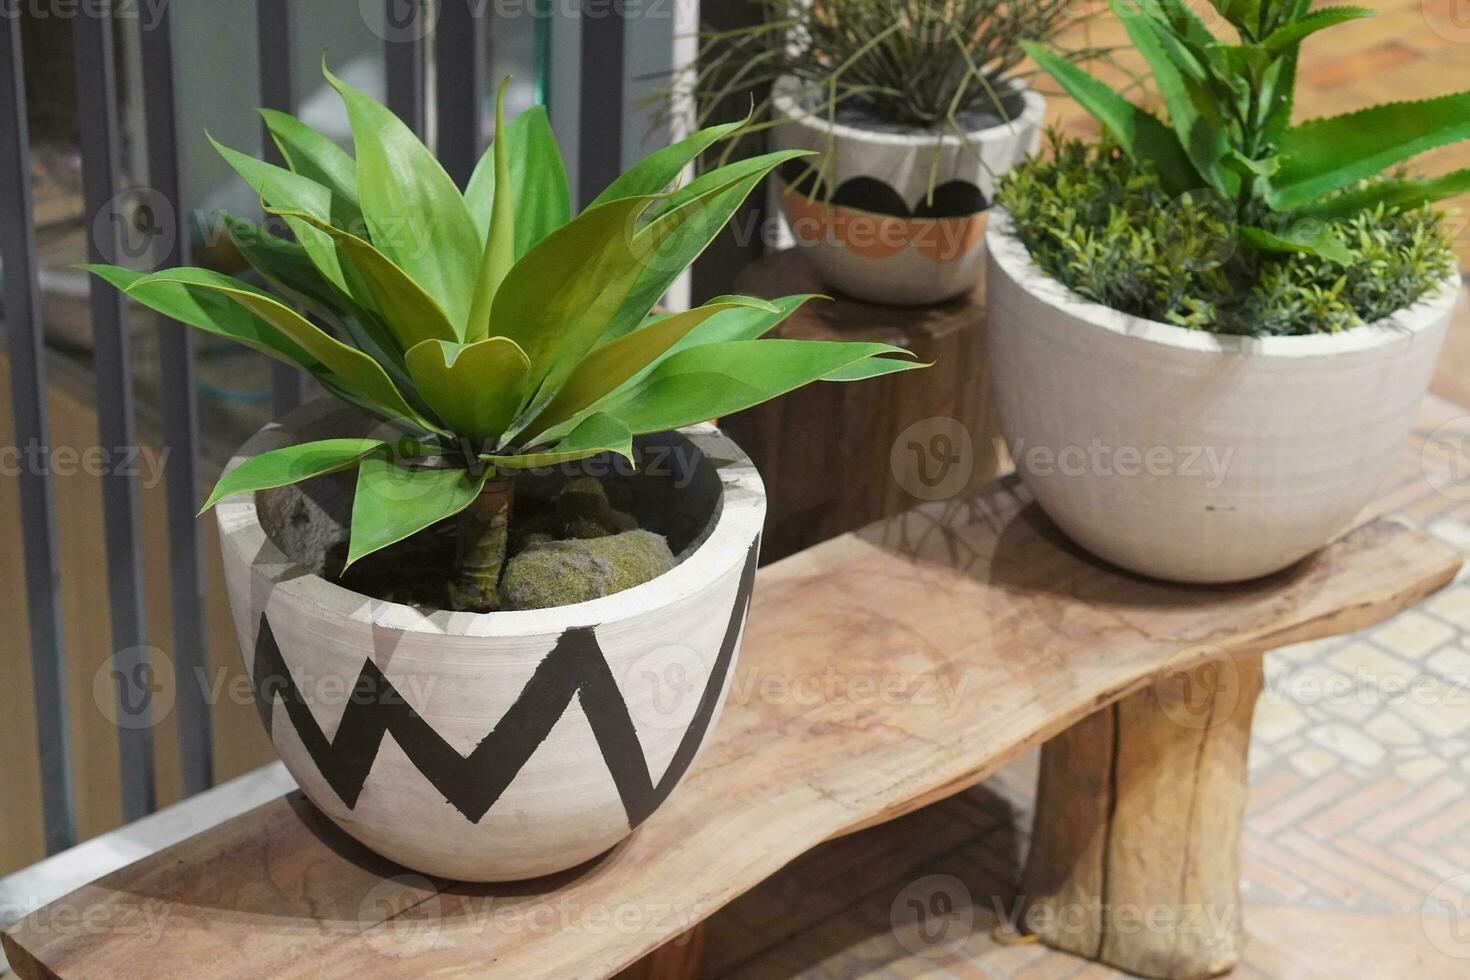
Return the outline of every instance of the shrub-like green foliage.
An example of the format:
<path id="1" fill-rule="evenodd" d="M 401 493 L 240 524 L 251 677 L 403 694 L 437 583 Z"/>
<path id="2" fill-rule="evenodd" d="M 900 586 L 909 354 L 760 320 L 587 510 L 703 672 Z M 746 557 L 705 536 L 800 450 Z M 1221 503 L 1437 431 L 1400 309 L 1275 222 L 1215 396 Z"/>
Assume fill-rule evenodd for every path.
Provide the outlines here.
<path id="1" fill-rule="evenodd" d="M 1094 144 L 1053 136 L 1049 153 L 1012 172 L 1003 182 L 997 201 L 1010 212 L 1015 233 L 1042 270 L 1087 299 L 1133 315 L 1207 331 L 1236 334 L 1290 335 L 1337 331 L 1388 316 L 1437 288 L 1456 268 L 1442 217 L 1426 207 L 1393 210 L 1382 204 L 1324 224 L 1322 231 L 1342 242 L 1349 259 L 1343 264 L 1308 253 L 1253 252 L 1239 248 L 1231 203 L 1208 190 L 1172 196 L 1154 171 L 1137 163 L 1111 141 Z M 1289 233 L 1282 216 L 1266 215 L 1266 229 L 1281 236 Z"/>
<path id="2" fill-rule="evenodd" d="M 1378 225 L 1354 226 L 1353 220 L 1378 208 L 1409 209 L 1470 190 L 1470 168 L 1429 180 L 1386 179 L 1363 183 L 1427 150 L 1470 137 L 1470 92 L 1413 102 L 1391 103 L 1345 115 L 1293 124 L 1291 120 L 1300 46 L 1305 39 L 1342 23 L 1375 15 L 1363 7 L 1329 7 L 1311 11 L 1311 0 L 1209 0 L 1237 36 L 1234 44 L 1218 38 L 1184 0 L 1109 0 L 1133 44 L 1147 62 L 1167 112 L 1168 123 L 1135 106 L 1105 84 L 1042 45 L 1026 42 L 1026 50 L 1101 124 L 1131 159 L 1149 165 L 1170 200 L 1190 192 L 1208 191 L 1230 203 L 1237 251 L 1306 255 L 1345 267 L 1364 259 L 1364 246 L 1348 240 L 1354 228 L 1374 236 Z M 1384 227 L 1388 241 L 1365 246 L 1370 257 L 1407 231 Z M 1327 309 L 1334 301 L 1325 295 L 1312 302 Z"/>
<path id="3" fill-rule="evenodd" d="M 224 336 L 306 371 L 330 392 L 388 424 L 383 438 L 316 441 L 255 456 L 221 479 L 205 507 L 227 495 L 276 487 L 341 470 L 358 470 L 348 564 L 464 511 L 502 474 L 613 453 L 632 459 L 632 437 L 734 413 L 816 380 L 855 380 L 918 366 L 890 345 L 759 339 L 808 298 L 720 297 L 692 311 L 656 316 L 651 309 L 771 169 L 799 154 L 773 153 L 718 169 L 666 194 L 690 160 L 743 124 L 713 127 L 650 156 L 616 180 L 574 218 L 562 162 L 544 110 L 537 106 L 507 124 L 497 106 L 497 139 L 462 193 L 409 128 L 383 106 L 324 71 L 347 105 L 356 159 L 291 115 L 262 113 L 290 169 L 279 168 L 216 144 L 219 151 L 292 231 L 291 241 L 227 216 L 236 245 L 273 291 L 196 267 L 145 274 L 112 266 L 89 267 L 138 302 L 207 332 Z M 463 556 L 498 574 L 505 539 L 503 513 L 464 543 Z"/>

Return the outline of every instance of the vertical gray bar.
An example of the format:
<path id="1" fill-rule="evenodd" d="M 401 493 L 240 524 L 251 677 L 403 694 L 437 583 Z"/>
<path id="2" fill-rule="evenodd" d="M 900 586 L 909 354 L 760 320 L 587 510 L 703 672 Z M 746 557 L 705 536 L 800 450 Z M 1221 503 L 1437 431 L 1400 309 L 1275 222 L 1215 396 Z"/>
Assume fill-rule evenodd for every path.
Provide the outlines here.
<path id="1" fill-rule="evenodd" d="M 483 44 L 470 0 L 442 0 L 435 32 L 437 135 L 437 155 L 446 170 L 461 188 L 466 186 L 481 153 L 479 112 L 481 95 L 484 90 Z"/>
<path id="2" fill-rule="evenodd" d="M 427 15 L 423 0 L 386 0 L 385 43 L 386 105 L 422 139 L 425 133 L 424 119 L 423 28 Z"/>
<path id="3" fill-rule="evenodd" d="M 292 71 L 292 28 L 288 0 L 256 0 L 259 88 L 262 107 L 293 113 L 295 104 Z M 277 416 L 284 415 L 302 402 L 305 378 L 296 368 L 272 360 L 273 405 Z M 263 123 L 261 132 L 263 159 L 278 165 L 284 166 L 284 158 Z"/>
<path id="4" fill-rule="evenodd" d="M 198 425 L 194 386 L 192 332 L 184 324 L 168 321 L 159 325 L 160 391 L 167 479 L 165 488 L 169 539 L 169 557 L 176 699 L 183 796 L 190 796 L 212 785 L 212 750 L 211 721 L 204 680 L 208 661 L 199 520 L 194 516 L 200 497 L 197 459 Z M 141 30 L 141 65 L 150 181 L 154 193 L 171 206 L 175 217 L 170 250 L 161 260 L 165 268 L 188 263 L 188 227 L 180 195 L 170 14 L 166 4 Z"/>
<path id="5" fill-rule="evenodd" d="M 148 815 L 155 805 L 152 735 L 147 723 L 154 681 L 146 658 L 136 477 L 118 467 L 102 476 L 109 601 L 114 655 L 112 665 L 118 688 L 118 734 L 124 822 Z M 90 257 L 93 262 L 114 262 L 119 249 L 116 219 L 123 216 L 114 199 L 115 175 L 119 157 L 112 17 L 88 15 L 73 19 L 79 138 Z M 118 291 L 94 278 L 90 290 L 101 447 L 113 460 L 137 447 L 133 424 L 132 366 L 122 298 Z"/>
<path id="6" fill-rule="evenodd" d="M 582 0 L 581 15 L 581 86 L 579 139 L 578 194 L 580 202 L 590 201 L 621 173 L 624 100 L 624 43 L 625 25 L 621 4 L 599 0 Z"/>
<path id="7" fill-rule="evenodd" d="M 39 313 L 27 118 L 19 17 L 0 17 L 0 258 L 4 271 L 4 319 L 7 331 L 16 445 L 27 460 L 29 447 L 50 447 L 41 319 Z M 43 468 L 22 464 L 19 483 L 28 613 L 40 768 L 45 844 L 49 855 L 75 845 L 74 794 L 68 732 L 55 535 L 55 515 L 48 476 Z"/>

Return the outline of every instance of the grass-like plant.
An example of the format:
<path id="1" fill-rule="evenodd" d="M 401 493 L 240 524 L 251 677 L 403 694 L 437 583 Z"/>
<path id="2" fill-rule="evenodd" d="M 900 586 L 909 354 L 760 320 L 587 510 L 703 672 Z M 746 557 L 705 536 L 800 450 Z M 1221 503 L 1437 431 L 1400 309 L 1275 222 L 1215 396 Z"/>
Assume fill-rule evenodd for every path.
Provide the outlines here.
<path id="1" fill-rule="evenodd" d="M 348 564 L 458 515 L 460 576 L 449 592 L 457 608 L 491 608 L 504 557 L 515 472 L 613 453 L 633 461 L 632 438 L 737 412 L 815 380 L 849 381 L 916 367 L 902 349 L 875 344 L 759 339 L 808 298 L 721 297 L 687 312 L 652 316 L 654 305 L 771 169 L 797 154 L 773 153 L 723 167 L 667 192 L 689 161 L 743 124 L 714 126 L 651 155 L 614 181 L 574 218 L 563 166 L 545 111 L 534 107 L 507 124 L 497 103 L 497 137 L 463 193 L 409 128 L 383 106 L 323 70 L 347 105 L 356 159 L 291 115 L 262 111 L 289 169 L 264 163 L 216 143 L 217 150 L 260 195 L 266 211 L 283 219 L 295 241 L 271 235 L 238 218 L 225 216 L 236 246 L 277 295 L 235 278 L 193 267 L 145 274 L 113 266 L 87 267 L 147 307 L 305 370 L 330 392 L 391 426 L 385 438 L 315 440 L 248 459 L 217 484 L 204 509 L 228 495 L 272 488 L 356 467 Z"/>
<path id="2" fill-rule="evenodd" d="M 1470 137 L 1470 91 L 1421 101 L 1391 103 L 1343 115 L 1294 124 L 1292 119 L 1299 54 L 1303 41 L 1336 25 L 1375 15 L 1365 7 L 1328 7 L 1311 11 L 1311 0 L 1209 0 L 1237 36 L 1233 43 L 1218 38 L 1183 0 L 1111 0 L 1111 7 L 1149 67 L 1168 116 L 1166 123 L 1041 43 L 1025 42 L 1025 50 L 1098 120 L 1125 154 L 1155 175 L 1168 196 L 1212 194 L 1232 211 L 1229 223 L 1235 274 L 1244 286 L 1260 280 L 1263 256 L 1306 255 L 1342 266 L 1355 261 L 1344 224 L 1381 208 L 1392 210 L 1410 209 L 1470 190 L 1470 168 L 1432 179 L 1372 179 L 1425 151 Z"/>
<path id="3" fill-rule="evenodd" d="M 702 32 L 698 58 L 675 81 L 671 96 L 693 97 L 705 112 L 728 97 L 755 94 L 759 119 L 770 115 L 769 85 L 782 76 L 794 77 L 801 85 L 800 98 L 812 114 L 831 119 L 843 108 L 861 109 L 888 122 L 923 130 L 967 132 L 962 118 L 976 107 L 1007 118 L 1007 96 L 1024 57 L 1019 41 L 1049 39 L 1086 16 L 1072 0 L 830 0 L 815 4 L 795 0 L 751 0 L 761 8 L 762 22 L 749 27 Z"/>

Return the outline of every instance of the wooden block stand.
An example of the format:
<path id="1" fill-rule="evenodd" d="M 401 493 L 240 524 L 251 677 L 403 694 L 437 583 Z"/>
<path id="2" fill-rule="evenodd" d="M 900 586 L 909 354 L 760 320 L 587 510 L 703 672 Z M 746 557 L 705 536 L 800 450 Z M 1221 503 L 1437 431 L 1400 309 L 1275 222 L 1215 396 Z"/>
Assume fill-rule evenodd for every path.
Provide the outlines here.
<path id="1" fill-rule="evenodd" d="M 817 384 L 722 421 L 721 425 L 752 458 L 767 484 L 769 507 L 761 561 L 769 563 L 929 500 L 949 498 L 981 486 L 998 476 L 998 431 L 990 411 L 989 377 L 984 350 L 984 287 L 940 305 L 916 307 L 881 306 L 832 293 L 797 250 L 788 248 L 751 263 L 736 280 L 734 292 L 768 298 L 807 293 L 832 294 L 834 299 L 808 302 L 773 334 L 793 339 L 877 342 L 903 347 L 933 367 L 853 384 Z"/>
<path id="2" fill-rule="evenodd" d="M 1381 521 L 1362 526 L 1300 566 L 1261 581 L 1219 589 L 1151 582 L 1107 568 L 1065 540 L 1013 481 L 955 501 L 932 504 L 800 553 L 759 573 L 743 651 L 724 714 L 705 751 L 667 803 L 622 844 L 581 868 L 547 879 L 493 887 L 430 879 L 387 864 L 338 831 L 295 793 L 85 886 L 16 924 L 3 937 L 12 966 L 22 978 L 234 978 L 607 977 L 636 964 L 632 976 L 665 980 L 698 972 L 699 922 L 825 840 L 891 820 L 974 785 L 1030 747 L 1045 742 L 1035 845 L 1025 874 L 1034 925 L 1049 944 L 1156 978 L 1202 978 L 1232 967 L 1241 942 L 1237 850 L 1245 788 L 1245 749 L 1263 650 L 1369 627 L 1450 582 L 1461 564 L 1458 550 L 1403 525 Z"/>

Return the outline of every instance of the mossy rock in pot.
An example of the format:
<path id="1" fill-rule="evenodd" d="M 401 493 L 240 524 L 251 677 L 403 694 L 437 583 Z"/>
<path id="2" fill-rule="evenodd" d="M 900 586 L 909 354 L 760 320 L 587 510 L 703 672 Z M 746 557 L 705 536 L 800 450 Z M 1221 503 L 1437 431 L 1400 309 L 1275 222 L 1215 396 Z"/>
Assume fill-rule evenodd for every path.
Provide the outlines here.
<path id="1" fill-rule="evenodd" d="M 514 610 L 540 609 L 587 601 L 620 592 L 653 579 L 674 568 L 676 561 L 664 537 L 645 530 L 633 530 L 622 533 L 587 539 L 533 542 L 508 562 L 501 584 L 501 597 L 504 608 Z"/>

